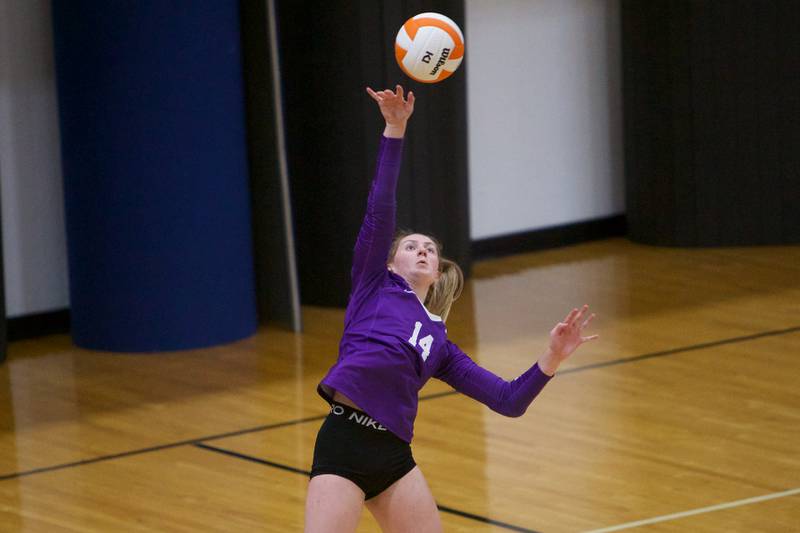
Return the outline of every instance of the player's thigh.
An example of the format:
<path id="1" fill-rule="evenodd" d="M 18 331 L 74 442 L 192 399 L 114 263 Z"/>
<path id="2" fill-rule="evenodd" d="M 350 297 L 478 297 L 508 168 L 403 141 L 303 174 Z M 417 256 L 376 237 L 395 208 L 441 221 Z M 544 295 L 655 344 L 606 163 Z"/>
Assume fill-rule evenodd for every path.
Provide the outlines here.
<path id="1" fill-rule="evenodd" d="M 355 483 L 343 477 L 330 474 L 321 474 L 314 477 L 310 480 L 306 499 L 305 520 L 305 533 L 326 532 L 354 532 L 358 524 L 364 503 L 364 493 Z"/>
<path id="2" fill-rule="evenodd" d="M 366 501 L 366 506 L 378 522 L 384 532 L 393 533 L 417 532 L 422 533 L 437 533 L 442 531 L 441 523 L 438 509 L 433 496 L 418 465 L 402 478 L 393 484 L 379 495 Z"/>

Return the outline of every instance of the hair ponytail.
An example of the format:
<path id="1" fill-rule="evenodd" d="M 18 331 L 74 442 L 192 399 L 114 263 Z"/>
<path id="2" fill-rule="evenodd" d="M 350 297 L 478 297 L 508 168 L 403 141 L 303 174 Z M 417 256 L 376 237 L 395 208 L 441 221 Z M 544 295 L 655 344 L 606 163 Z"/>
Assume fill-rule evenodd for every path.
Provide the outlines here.
<path id="1" fill-rule="evenodd" d="M 446 321 L 450 311 L 453 302 L 460 297 L 463 289 L 464 281 L 463 272 L 455 262 L 440 256 L 440 275 L 438 280 L 430 287 L 425 302 L 426 308 L 432 313 L 441 316 L 443 321 Z"/>

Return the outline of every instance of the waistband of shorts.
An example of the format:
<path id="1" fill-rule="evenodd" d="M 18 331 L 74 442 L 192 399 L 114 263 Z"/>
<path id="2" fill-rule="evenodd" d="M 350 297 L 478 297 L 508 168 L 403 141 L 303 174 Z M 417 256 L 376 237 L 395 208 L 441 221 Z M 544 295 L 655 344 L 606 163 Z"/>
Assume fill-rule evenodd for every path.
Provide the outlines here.
<path id="1" fill-rule="evenodd" d="M 380 433 L 384 433 L 394 435 L 377 421 L 365 412 L 347 405 L 334 401 L 330 402 L 331 408 L 328 416 L 346 421 Z"/>

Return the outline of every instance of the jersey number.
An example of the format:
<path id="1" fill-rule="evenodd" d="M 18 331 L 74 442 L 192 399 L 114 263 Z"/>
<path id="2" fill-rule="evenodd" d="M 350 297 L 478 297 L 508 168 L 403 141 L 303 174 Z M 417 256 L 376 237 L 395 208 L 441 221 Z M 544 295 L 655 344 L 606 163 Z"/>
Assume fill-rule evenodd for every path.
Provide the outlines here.
<path id="1" fill-rule="evenodd" d="M 425 362 L 430 354 L 431 347 L 434 339 L 432 335 L 428 335 L 417 341 L 422 325 L 420 321 L 415 322 L 415 327 L 411 337 L 408 341 L 413 347 L 417 347 L 418 344 L 422 349 L 422 354 L 420 354 Z"/>

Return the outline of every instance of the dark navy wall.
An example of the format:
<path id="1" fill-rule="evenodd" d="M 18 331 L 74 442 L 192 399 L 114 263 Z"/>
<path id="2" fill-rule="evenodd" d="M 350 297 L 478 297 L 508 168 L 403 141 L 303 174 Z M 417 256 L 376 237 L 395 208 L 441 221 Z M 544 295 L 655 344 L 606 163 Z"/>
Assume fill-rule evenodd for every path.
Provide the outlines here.
<path id="1" fill-rule="evenodd" d="M 82 347 L 120 351 L 156 351 L 206 346 L 243 338 L 256 330 L 256 315 L 246 151 L 240 34 L 238 2 L 54 0 L 53 13 L 69 255 L 72 333 L 75 343 Z"/>

